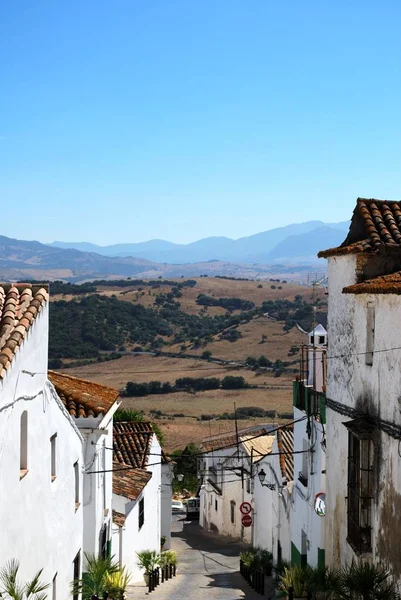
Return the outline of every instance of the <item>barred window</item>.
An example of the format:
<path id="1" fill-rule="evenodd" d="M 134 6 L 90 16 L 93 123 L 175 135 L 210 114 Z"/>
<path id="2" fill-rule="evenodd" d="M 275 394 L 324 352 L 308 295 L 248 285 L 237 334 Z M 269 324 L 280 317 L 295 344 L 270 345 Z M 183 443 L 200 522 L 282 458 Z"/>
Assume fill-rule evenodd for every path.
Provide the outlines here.
<path id="1" fill-rule="evenodd" d="M 143 526 L 145 518 L 144 509 L 144 498 L 142 498 L 139 503 L 139 511 L 138 520 L 139 530 Z"/>
<path id="2" fill-rule="evenodd" d="M 348 430 L 348 486 L 347 509 L 347 523 L 348 527 L 347 540 L 357 554 L 372 552 L 371 535 L 372 520 L 373 474 L 373 429 L 363 421 L 357 420 L 345 424 Z"/>

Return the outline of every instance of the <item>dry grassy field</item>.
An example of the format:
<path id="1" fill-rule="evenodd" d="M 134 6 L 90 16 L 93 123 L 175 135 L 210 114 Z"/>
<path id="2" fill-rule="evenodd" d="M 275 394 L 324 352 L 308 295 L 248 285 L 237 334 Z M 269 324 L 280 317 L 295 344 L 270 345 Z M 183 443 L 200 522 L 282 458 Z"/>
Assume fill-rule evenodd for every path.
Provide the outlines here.
<path id="1" fill-rule="evenodd" d="M 235 407 L 257 407 L 282 413 L 292 411 L 292 383 L 293 375 L 284 373 L 281 377 L 274 377 L 270 371 L 258 372 L 243 368 L 225 366 L 199 359 L 202 352 L 209 349 L 214 357 L 232 361 L 243 361 L 249 356 L 266 356 L 269 360 L 294 361 L 299 354 L 289 355 L 291 347 L 306 343 L 307 339 L 296 327 L 285 333 L 283 323 L 264 316 L 260 316 L 238 328 L 242 336 L 234 342 L 219 339 L 219 335 L 200 349 L 192 349 L 188 343 L 186 353 L 194 355 L 192 359 L 145 355 L 126 355 L 116 360 L 68 369 L 66 373 L 122 389 L 129 380 L 139 383 L 157 381 L 174 383 L 176 379 L 183 377 L 217 377 L 222 379 L 227 375 L 243 376 L 249 384 L 259 387 L 242 390 L 213 390 L 195 393 L 180 392 L 134 398 L 124 398 L 123 407 L 143 410 L 148 417 L 151 411 L 162 411 L 163 415 L 158 422 L 166 437 L 166 447 L 168 451 L 182 447 L 191 441 L 198 442 L 205 436 L 234 429 L 234 422 L 230 420 L 201 421 L 197 419 L 203 414 L 233 413 Z M 182 310 L 192 314 L 199 314 L 204 307 L 195 304 L 198 294 L 203 293 L 218 298 L 236 297 L 254 302 L 257 307 L 269 299 L 292 299 L 299 293 L 310 303 L 312 299 L 312 289 L 288 283 L 228 280 L 217 278 L 198 278 L 195 287 L 184 287 L 179 301 Z M 154 308 L 156 295 L 171 292 L 171 286 L 162 286 L 156 289 L 132 285 L 128 287 L 99 287 L 97 292 L 110 296 L 114 295 L 122 300 Z M 213 315 L 226 313 L 225 309 L 218 307 L 208 307 L 205 314 Z M 261 419 L 253 419 L 248 421 L 239 421 L 241 427 L 257 424 Z M 165 346 L 163 350 L 177 352 L 181 349 L 179 344 Z M 318 289 L 315 297 L 325 301 L 324 290 Z M 53 296 L 52 300 L 59 299 L 70 300 L 67 296 Z M 178 414 L 186 416 L 182 417 L 172 416 Z"/>

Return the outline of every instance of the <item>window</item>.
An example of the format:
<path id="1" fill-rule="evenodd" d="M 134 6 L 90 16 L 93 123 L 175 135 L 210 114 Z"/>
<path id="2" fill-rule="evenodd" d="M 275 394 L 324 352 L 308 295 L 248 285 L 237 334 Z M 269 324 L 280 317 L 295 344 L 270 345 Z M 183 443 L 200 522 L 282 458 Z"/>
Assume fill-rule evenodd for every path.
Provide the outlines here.
<path id="1" fill-rule="evenodd" d="M 231 501 L 230 503 L 231 515 L 231 523 L 234 524 L 235 522 L 235 509 L 236 505 L 235 501 Z"/>
<path id="2" fill-rule="evenodd" d="M 315 343 L 314 336 L 313 334 L 311 337 L 310 335 L 310 344 L 314 345 L 313 344 Z"/>
<path id="3" fill-rule="evenodd" d="M 325 336 L 319 336 L 319 344 L 325 344 Z"/>
<path id="4" fill-rule="evenodd" d="M 138 520 L 139 530 L 143 526 L 145 518 L 144 507 L 144 498 L 142 498 L 139 503 L 139 511 Z"/>
<path id="5" fill-rule="evenodd" d="M 107 534 L 108 530 L 107 524 L 104 524 L 101 530 L 100 535 L 99 553 L 101 558 L 106 559 L 108 553 L 107 550 L 107 546 L 108 538 Z"/>
<path id="6" fill-rule="evenodd" d="M 298 479 L 302 484 L 305 487 L 309 486 L 308 485 L 308 440 L 304 439 L 303 438 L 302 459 L 302 469 L 299 473 L 298 475 Z"/>
<path id="7" fill-rule="evenodd" d="M 215 501 L 215 511 L 218 511 L 218 502 L 216 498 Z"/>
<path id="8" fill-rule="evenodd" d="M 73 600 L 79 600 L 79 593 L 77 589 L 76 590 L 76 585 L 80 578 L 80 572 L 81 568 L 80 563 L 80 550 L 73 561 L 73 577 L 74 587 Z"/>
<path id="9" fill-rule="evenodd" d="M 26 475 L 28 471 L 28 415 L 27 411 L 24 411 L 21 416 L 20 425 L 20 479 Z"/>
<path id="10" fill-rule="evenodd" d="M 52 583 L 52 600 L 56 600 L 56 587 L 57 577 L 57 573 L 56 573 L 53 578 Z"/>
<path id="11" fill-rule="evenodd" d="M 372 551 L 371 540 L 373 473 L 373 432 L 371 427 L 361 420 L 356 420 L 345 424 L 348 429 L 348 472 L 347 521 L 347 540 L 357 554 L 367 553 Z"/>
<path id="12" fill-rule="evenodd" d="M 51 448 L 51 479 L 53 482 L 56 478 L 56 444 L 57 434 L 55 434 L 50 438 Z"/>
<path id="13" fill-rule="evenodd" d="M 74 465 L 74 469 L 75 489 L 75 509 L 77 510 L 80 504 L 80 500 L 79 498 L 80 494 L 79 485 L 79 465 L 78 460 Z"/>
<path id="14" fill-rule="evenodd" d="M 374 303 L 370 302 L 367 305 L 367 321 L 366 344 L 366 365 L 373 365 L 374 348 L 375 326 L 375 307 Z"/>
<path id="15" fill-rule="evenodd" d="M 105 516 L 106 514 L 106 484 L 107 486 L 106 479 L 106 473 L 104 473 L 103 476 L 103 483 L 102 481 L 103 489 L 103 495 L 102 493 L 103 499 L 103 512 Z M 106 468 L 106 442 L 107 441 L 103 440 L 102 449 L 102 468 L 105 472 Z"/>

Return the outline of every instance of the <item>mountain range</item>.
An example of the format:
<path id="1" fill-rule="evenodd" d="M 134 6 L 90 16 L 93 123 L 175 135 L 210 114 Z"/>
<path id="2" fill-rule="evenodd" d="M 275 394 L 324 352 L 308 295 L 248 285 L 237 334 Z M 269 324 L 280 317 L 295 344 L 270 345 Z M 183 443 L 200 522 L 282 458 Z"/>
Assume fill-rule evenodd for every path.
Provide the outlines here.
<path id="1" fill-rule="evenodd" d="M 266 279 L 272 276 L 284 275 L 289 279 L 303 279 L 319 265 L 324 263 L 316 258 L 317 252 L 322 249 L 340 244 L 345 237 L 349 223 L 326 224 L 320 221 L 311 221 L 306 223 L 290 225 L 235 240 L 223 237 L 210 237 L 185 245 L 176 244 L 162 240 L 152 240 L 148 242 L 133 244 L 121 244 L 110 246 L 98 246 L 86 242 L 78 243 L 58 242 L 43 244 L 37 241 L 26 241 L 0 236 L 0 280 L 18 280 L 41 279 L 48 280 L 61 279 L 76 282 L 97 279 L 114 279 L 130 277 L 145 279 L 159 277 L 169 278 L 186 277 L 198 277 L 202 275 Z"/>
<path id="2" fill-rule="evenodd" d="M 304 223 L 285 226 L 235 240 L 225 237 L 209 237 L 187 244 L 177 244 L 163 240 L 156 239 L 140 243 L 123 243 L 106 246 L 100 246 L 86 242 L 64 242 L 56 241 L 49 245 L 55 248 L 71 249 L 98 254 L 110 257 L 136 257 L 159 263 L 177 264 L 201 262 L 214 260 L 252 264 L 267 264 L 278 261 L 283 262 L 310 262 L 315 263 L 317 253 L 320 249 L 337 245 L 342 242 L 349 227 L 349 222 L 344 222 L 329 224 L 319 221 L 309 221 Z"/>

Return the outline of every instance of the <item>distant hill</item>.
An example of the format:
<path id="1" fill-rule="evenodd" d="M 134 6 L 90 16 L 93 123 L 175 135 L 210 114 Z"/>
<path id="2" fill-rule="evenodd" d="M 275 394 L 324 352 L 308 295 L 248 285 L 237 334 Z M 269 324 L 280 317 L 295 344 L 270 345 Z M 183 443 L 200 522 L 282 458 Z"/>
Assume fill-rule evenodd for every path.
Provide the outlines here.
<path id="1" fill-rule="evenodd" d="M 63 248 L 73 248 L 77 250 L 93 252 L 106 256 L 133 256 L 159 263 L 179 264 L 201 262 L 216 260 L 251 264 L 256 263 L 265 263 L 277 254 L 275 250 L 278 246 L 280 256 L 295 258 L 296 256 L 291 249 L 294 243 L 294 236 L 310 235 L 317 243 L 316 248 L 309 253 L 314 256 L 314 263 L 318 251 L 328 245 L 326 240 L 322 239 L 318 232 L 325 228 L 329 228 L 335 238 L 334 232 L 338 231 L 339 244 L 348 230 L 349 222 L 343 222 L 332 224 L 327 224 L 317 220 L 273 229 L 250 236 L 235 240 L 225 237 L 213 237 L 205 238 L 189 244 L 176 244 L 162 240 L 152 240 L 141 243 L 127 243 L 108 246 L 98 246 L 84 242 L 54 242 L 49 246 Z M 318 246 L 320 238 L 323 243 Z M 289 245 L 286 251 L 287 239 Z"/>
<path id="2" fill-rule="evenodd" d="M 220 276 L 251 279 L 285 276 L 289 280 L 304 280 L 312 268 L 306 264 L 294 267 L 283 264 L 270 265 L 240 263 L 214 260 L 182 264 L 163 264 L 136 257 L 110 257 L 91 252 L 85 252 L 74 249 L 64 249 L 42 244 L 36 241 L 26 241 L 0 236 L 0 280 L 10 281 L 37 279 L 42 280 L 61 280 L 75 282 L 80 282 L 98 279 L 118 279 L 130 277 L 147 279 L 160 277 L 169 278 L 204 276 Z"/>
<path id="3" fill-rule="evenodd" d="M 309 232 L 296 235 L 289 236 L 268 253 L 267 259 L 269 262 L 277 260 L 286 261 L 296 259 L 300 259 L 304 261 L 311 260 L 316 260 L 316 256 L 319 250 L 334 247 L 340 245 L 344 240 L 344 231 L 340 229 L 336 229 L 328 226 L 320 227 Z"/>

